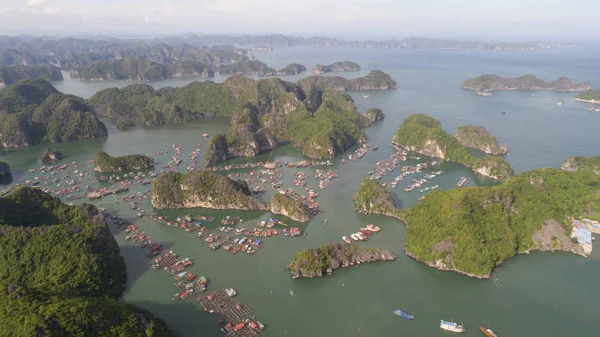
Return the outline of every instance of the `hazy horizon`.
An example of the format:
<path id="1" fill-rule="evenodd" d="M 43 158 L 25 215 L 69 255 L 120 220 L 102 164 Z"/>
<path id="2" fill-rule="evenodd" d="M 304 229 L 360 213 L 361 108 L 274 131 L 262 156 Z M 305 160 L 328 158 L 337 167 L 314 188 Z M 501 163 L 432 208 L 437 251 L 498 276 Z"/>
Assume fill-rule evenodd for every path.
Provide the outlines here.
<path id="1" fill-rule="evenodd" d="M 146 36 L 151 35 L 179 35 L 191 32 L 200 35 L 254 35 L 277 34 L 299 36 L 325 36 L 346 39 L 385 39 L 418 36 L 433 38 L 473 39 L 491 41 L 508 40 L 513 41 L 540 40 L 562 42 L 597 39 L 596 32 L 600 26 L 596 14 L 600 8 L 600 4 L 589 0 L 574 0 L 567 2 L 559 0 L 506 0 L 502 1 L 458 0 L 450 1 L 434 0 L 307 0 L 300 2 L 257 0 L 225 0 L 215 1 L 197 0 L 106 0 L 97 3 L 85 0 L 0 0 L 0 35 L 26 35 L 71 36 L 94 35 Z"/>

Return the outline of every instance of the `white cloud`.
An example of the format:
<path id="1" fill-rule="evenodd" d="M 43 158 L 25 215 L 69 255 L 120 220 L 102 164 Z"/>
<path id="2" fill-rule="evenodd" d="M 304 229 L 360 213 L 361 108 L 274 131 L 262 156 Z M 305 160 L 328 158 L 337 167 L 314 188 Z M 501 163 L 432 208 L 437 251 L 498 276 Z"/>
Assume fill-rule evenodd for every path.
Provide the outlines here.
<path id="1" fill-rule="evenodd" d="M 27 3 L 28 6 L 39 6 L 47 2 L 47 0 L 28 0 Z"/>

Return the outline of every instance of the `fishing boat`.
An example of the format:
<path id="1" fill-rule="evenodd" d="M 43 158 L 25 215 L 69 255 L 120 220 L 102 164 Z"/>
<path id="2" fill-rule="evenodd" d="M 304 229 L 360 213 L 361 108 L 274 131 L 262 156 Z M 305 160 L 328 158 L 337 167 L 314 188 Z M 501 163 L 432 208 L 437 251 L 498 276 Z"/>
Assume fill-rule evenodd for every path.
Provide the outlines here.
<path id="1" fill-rule="evenodd" d="M 352 243 L 350 239 L 346 236 L 343 236 L 342 239 L 345 243 L 350 244 Z"/>
<path id="2" fill-rule="evenodd" d="M 415 317 L 411 315 L 399 310 L 394 310 L 393 313 L 395 315 L 409 320 L 413 320 L 414 318 Z"/>
<path id="3" fill-rule="evenodd" d="M 449 322 L 447 321 L 441 320 L 440 327 L 442 329 L 454 332 L 461 333 L 465 331 L 465 329 L 462 324 L 459 324 L 453 321 Z"/>
<path id="4" fill-rule="evenodd" d="M 227 294 L 229 297 L 233 297 L 233 296 L 237 295 L 237 292 L 232 288 L 226 288 L 225 290 Z"/>
<path id="5" fill-rule="evenodd" d="M 485 334 L 486 336 L 491 337 L 498 337 L 498 335 L 494 333 L 491 329 L 486 328 L 482 326 L 479 327 L 479 328 L 481 332 Z"/>

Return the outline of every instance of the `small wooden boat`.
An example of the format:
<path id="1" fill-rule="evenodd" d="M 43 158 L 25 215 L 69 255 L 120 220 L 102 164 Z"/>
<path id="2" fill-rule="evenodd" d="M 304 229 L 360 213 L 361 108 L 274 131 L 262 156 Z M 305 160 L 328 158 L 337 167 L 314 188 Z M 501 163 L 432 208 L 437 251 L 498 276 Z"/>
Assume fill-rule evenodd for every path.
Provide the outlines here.
<path id="1" fill-rule="evenodd" d="M 351 241 L 348 237 L 344 236 L 343 235 L 342 239 L 345 243 L 349 244 L 353 243 Z"/>
<path id="2" fill-rule="evenodd" d="M 479 328 L 481 332 L 485 334 L 486 336 L 491 337 L 498 337 L 498 335 L 494 333 L 491 329 L 486 328 L 482 326 L 479 327 Z"/>

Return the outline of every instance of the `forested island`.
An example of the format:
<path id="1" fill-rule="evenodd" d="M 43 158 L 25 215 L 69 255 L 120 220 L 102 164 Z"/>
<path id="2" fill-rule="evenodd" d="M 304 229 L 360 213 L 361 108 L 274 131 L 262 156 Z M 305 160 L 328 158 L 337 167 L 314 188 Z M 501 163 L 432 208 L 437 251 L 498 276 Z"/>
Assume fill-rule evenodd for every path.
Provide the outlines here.
<path id="1" fill-rule="evenodd" d="M 303 204 L 303 202 L 299 200 L 295 200 L 288 196 L 280 193 L 276 193 L 271 197 L 271 202 L 269 206 L 270 212 L 277 215 L 282 215 L 287 217 L 295 221 L 300 222 L 309 222 L 311 218 L 309 210 L 307 206 Z"/>
<path id="2" fill-rule="evenodd" d="M 473 90 L 480 95 L 489 96 L 491 91 L 500 90 L 515 90 L 519 89 L 538 90 L 556 91 L 563 92 L 576 92 L 591 90 L 591 84 L 588 82 L 575 83 L 565 77 L 561 77 L 554 81 L 550 82 L 546 82 L 530 74 L 514 78 L 503 78 L 496 75 L 487 74 L 465 80 L 460 88 Z"/>
<path id="3" fill-rule="evenodd" d="M 285 67 L 279 70 L 268 67 L 265 63 L 258 60 L 249 60 L 245 61 L 239 61 L 234 63 L 221 65 L 217 68 L 220 75 L 230 75 L 237 74 L 261 76 L 283 76 L 299 74 L 306 71 L 306 67 L 300 64 L 295 63 L 289 64 Z"/>
<path id="4" fill-rule="evenodd" d="M 175 172 L 169 172 L 162 175 L 153 181 L 152 192 L 152 206 L 157 209 L 178 208 L 194 208 L 201 207 L 205 208 L 239 210 L 268 210 L 268 205 L 252 195 L 246 182 L 242 180 L 233 180 L 225 176 L 220 175 L 206 169 L 186 174 Z"/>
<path id="5" fill-rule="evenodd" d="M 139 170 L 146 169 L 154 166 L 154 160 L 153 158 L 138 154 L 113 157 L 104 152 L 98 151 L 95 155 L 93 160 L 94 164 L 94 171 L 99 172 L 115 172 Z"/>
<path id="6" fill-rule="evenodd" d="M 0 199 L 0 243 L 3 252 L 0 256 L 0 301 L 0 336 L 81 336 L 91 334 L 98 336 L 122 336 L 165 337 L 175 336 L 164 322 L 148 311 L 118 300 L 125 287 L 126 274 L 125 263 L 119 252 L 119 247 L 105 223 L 103 215 L 92 205 L 69 206 L 38 189 L 23 187 Z"/>
<path id="7" fill-rule="evenodd" d="M 433 267 L 443 270 L 450 270 L 480 278 L 488 278 L 495 267 L 514 255 L 536 250 L 555 251 L 569 251 L 583 255 L 587 254 L 575 240 L 570 238 L 571 226 L 571 217 L 585 217 L 595 219 L 600 210 L 600 156 L 595 158 L 572 157 L 563 162 L 562 170 L 547 168 L 524 172 L 499 185 L 491 187 L 471 187 L 431 192 L 418 204 L 406 210 L 395 209 L 388 201 L 390 197 L 384 187 L 375 181 L 363 182 L 355 198 L 357 210 L 363 212 L 367 209 L 370 213 L 396 216 L 407 224 L 405 247 L 406 254 Z"/>
<path id="8" fill-rule="evenodd" d="M 120 80 L 124 79 L 142 81 L 154 81 L 163 80 L 169 78 L 188 77 L 192 76 L 199 77 L 213 77 L 214 73 L 204 62 L 188 60 L 186 61 L 178 61 L 167 63 L 157 63 L 149 60 L 128 58 L 104 61 L 104 60 L 94 62 L 81 68 L 75 69 L 70 72 L 71 77 L 86 81 L 113 80 Z"/>
<path id="9" fill-rule="evenodd" d="M 361 67 L 357 63 L 348 61 L 339 61 L 329 65 L 323 65 L 317 64 L 312 70 L 312 74 L 322 74 L 330 72 L 337 72 L 356 71 L 360 71 Z"/>
<path id="10" fill-rule="evenodd" d="M 397 83 L 393 80 L 391 76 L 379 70 L 372 70 L 369 74 L 363 77 L 354 79 L 347 79 L 337 76 L 311 76 L 299 81 L 299 84 L 303 86 L 317 85 L 326 86 L 341 91 L 381 90 L 387 90 L 397 88 Z"/>
<path id="11" fill-rule="evenodd" d="M 507 145 L 500 146 L 496 138 L 491 134 L 482 126 L 466 125 L 468 126 L 460 126 L 455 136 L 458 141 L 463 145 L 467 147 L 478 149 L 487 154 L 496 155 L 503 155 L 508 153 Z"/>
<path id="12" fill-rule="evenodd" d="M 366 248 L 354 245 L 329 244 L 317 249 L 309 249 L 298 251 L 293 260 L 288 266 L 294 279 L 299 278 L 310 278 L 323 276 L 325 274 L 331 275 L 334 269 L 343 268 L 369 262 L 382 261 L 393 261 L 397 257 L 385 249 L 379 248 Z"/>
<path id="13" fill-rule="evenodd" d="M 222 161 L 239 156 L 251 157 L 278 146 L 280 142 L 291 142 L 302 149 L 303 153 L 309 157 L 321 159 L 330 158 L 343 152 L 351 146 L 366 138 L 360 128 L 373 124 L 371 120 L 358 112 L 351 97 L 323 84 L 302 80 L 296 85 L 276 79 L 257 82 L 259 89 L 268 95 L 268 99 L 260 98 L 257 105 L 248 103 L 232 117 L 232 124 L 227 134 L 217 134 L 212 137 L 205 153 L 205 166 L 211 166 Z M 372 117 L 380 116 L 377 111 L 372 111 Z M 265 107 L 262 101 L 272 104 Z"/>
<path id="14" fill-rule="evenodd" d="M 64 79 L 59 68 L 51 65 L 26 66 L 22 65 L 17 65 L 15 66 L 4 66 L 0 67 L 0 88 L 10 85 L 22 80 L 27 79 L 39 78 L 51 81 L 59 81 Z"/>
<path id="15" fill-rule="evenodd" d="M 89 107 L 85 101 L 75 96 L 62 94 L 53 87 L 48 81 L 40 79 L 27 79 L 3 88 L 0 92 L 0 143 L 3 148 L 11 148 L 25 147 L 33 145 L 96 138 L 108 135 L 106 127 L 97 117 L 92 108 Z"/>
<path id="16" fill-rule="evenodd" d="M 461 164 L 470 168 L 477 173 L 497 180 L 504 181 L 512 177 L 513 171 L 509 164 L 501 158 L 492 156 L 487 156 L 480 158 L 476 158 L 455 138 L 445 132 L 441 127 L 440 121 L 424 114 L 415 114 L 404 120 L 393 139 L 393 144 L 409 151 L 416 152 L 428 156 L 442 159 Z"/>
<path id="17" fill-rule="evenodd" d="M 580 94 L 575 97 L 575 100 L 589 103 L 600 104 L 600 89 L 594 89 L 596 90 L 591 90 Z"/>

